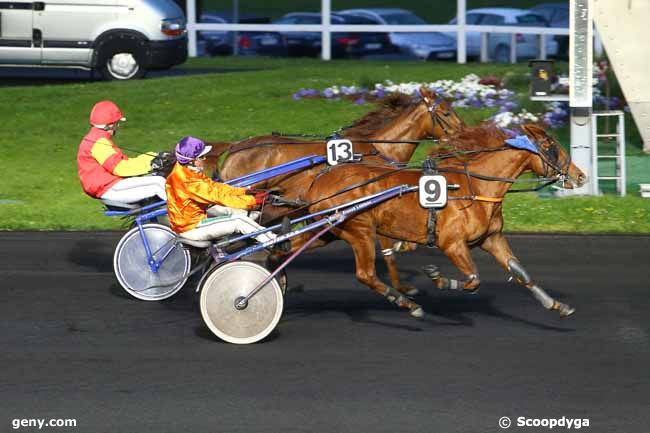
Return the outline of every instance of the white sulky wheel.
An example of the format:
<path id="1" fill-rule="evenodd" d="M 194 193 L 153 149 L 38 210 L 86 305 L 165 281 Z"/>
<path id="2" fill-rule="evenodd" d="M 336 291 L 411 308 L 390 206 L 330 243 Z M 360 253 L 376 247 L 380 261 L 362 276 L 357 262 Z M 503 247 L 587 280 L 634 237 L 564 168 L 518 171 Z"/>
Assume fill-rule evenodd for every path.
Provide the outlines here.
<path id="1" fill-rule="evenodd" d="M 249 344 L 257 342 L 263 339 L 273 331 L 277 325 L 283 312 L 283 298 L 280 286 L 275 278 L 273 279 L 248 301 L 247 305 L 242 310 L 235 307 L 236 301 L 247 295 L 271 273 L 263 267 L 254 263 L 245 261 L 238 261 L 225 264 L 215 268 L 204 278 L 201 287 L 200 308 L 203 319 L 210 330 L 217 336 L 225 341 L 236 344 Z"/>
<path id="2" fill-rule="evenodd" d="M 137 226 L 128 231 L 122 238 L 116 248 L 114 256 L 114 268 L 115 274 L 121 286 L 130 294 L 139 299 L 147 301 L 157 301 L 169 298 L 179 291 L 185 283 L 191 267 L 191 260 L 189 252 L 180 245 L 173 242 L 176 236 L 168 227 L 158 224 L 144 224 L 143 229 L 152 253 L 159 259 L 171 248 L 173 248 L 166 257 L 157 272 L 153 272 L 149 265 L 144 245 Z"/>

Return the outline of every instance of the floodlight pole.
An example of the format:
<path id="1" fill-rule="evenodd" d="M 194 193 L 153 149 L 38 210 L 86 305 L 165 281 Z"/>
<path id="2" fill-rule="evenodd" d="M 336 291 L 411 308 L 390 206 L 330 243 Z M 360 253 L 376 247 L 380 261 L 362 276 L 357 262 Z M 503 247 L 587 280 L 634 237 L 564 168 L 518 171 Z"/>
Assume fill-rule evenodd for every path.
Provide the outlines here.
<path id="1" fill-rule="evenodd" d="M 591 120 L 592 102 L 593 36 L 592 5 L 592 0 L 571 0 L 570 5 L 570 39 L 569 50 L 570 72 L 570 101 L 571 155 L 573 163 L 579 167 L 590 179 L 583 187 L 573 190 L 573 194 L 584 195 L 591 195 L 598 194 L 591 179 L 595 172 L 592 157 L 593 147 L 598 145 L 592 142 Z"/>

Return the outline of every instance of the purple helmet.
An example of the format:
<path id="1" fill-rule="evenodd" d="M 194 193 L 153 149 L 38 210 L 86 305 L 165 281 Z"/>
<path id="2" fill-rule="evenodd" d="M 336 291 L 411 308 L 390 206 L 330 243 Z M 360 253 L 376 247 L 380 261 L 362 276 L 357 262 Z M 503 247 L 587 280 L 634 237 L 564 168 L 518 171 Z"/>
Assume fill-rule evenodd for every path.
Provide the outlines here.
<path id="1" fill-rule="evenodd" d="M 203 141 L 197 138 L 189 136 L 186 136 L 181 139 L 176 146 L 175 151 L 176 159 L 181 165 L 185 165 L 211 151 L 212 147 L 210 146 L 206 146 Z"/>

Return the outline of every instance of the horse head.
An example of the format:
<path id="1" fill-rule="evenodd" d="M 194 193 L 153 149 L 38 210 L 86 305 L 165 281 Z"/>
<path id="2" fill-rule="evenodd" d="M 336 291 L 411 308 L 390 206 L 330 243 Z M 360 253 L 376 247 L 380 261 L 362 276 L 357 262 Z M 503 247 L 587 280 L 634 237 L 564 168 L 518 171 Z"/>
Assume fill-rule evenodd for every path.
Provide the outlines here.
<path id="1" fill-rule="evenodd" d="M 458 132 L 467 126 L 465 123 L 458 115 L 449 102 L 442 98 L 435 92 L 422 85 L 419 90 L 423 103 L 430 114 L 431 123 L 430 128 L 431 136 L 439 138 L 451 135 Z"/>
<path id="2" fill-rule="evenodd" d="M 571 189 L 579 187 L 585 184 L 587 180 L 587 176 L 572 162 L 570 156 L 556 139 L 548 134 L 544 129 L 537 125 L 533 124 L 525 124 L 520 127 L 526 135 L 532 142 L 536 149 L 536 157 L 531 159 L 531 163 L 530 167 L 537 175 L 545 177 L 557 177 L 562 183 L 563 188 Z"/>

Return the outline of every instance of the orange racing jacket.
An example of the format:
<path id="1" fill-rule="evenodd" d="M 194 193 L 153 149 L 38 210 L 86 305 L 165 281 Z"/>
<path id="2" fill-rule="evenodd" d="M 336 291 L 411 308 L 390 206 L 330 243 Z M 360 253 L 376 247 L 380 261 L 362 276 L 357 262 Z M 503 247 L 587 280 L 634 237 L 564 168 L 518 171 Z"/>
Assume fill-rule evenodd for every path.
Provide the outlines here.
<path id="1" fill-rule="evenodd" d="M 78 175 L 84 191 L 92 197 L 99 198 L 116 183 L 124 177 L 136 176 L 148 173 L 151 169 L 150 164 L 155 155 L 151 154 L 144 154 L 134 158 L 129 158 L 113 143 L 111 134 L 101 129 L 92 127 L 80 144 L 77 156 Z"/>
<path id="2" fill-rule="evenodd" d="M 243 209 L 252 209 L 256 204 L 255 196 L 246 195 L 246 188 L 239 188 L 213 181 L 202 173 L 198 173 L 183 165 L 176 163 L 166 182 L 167 203 L 168 215 L 171 227 L 176 233 L 183 233 L 196 227 L 201 221 L 207 217 L 207 209 L 210 205 L 217 204 L 229 207 Z"/>

